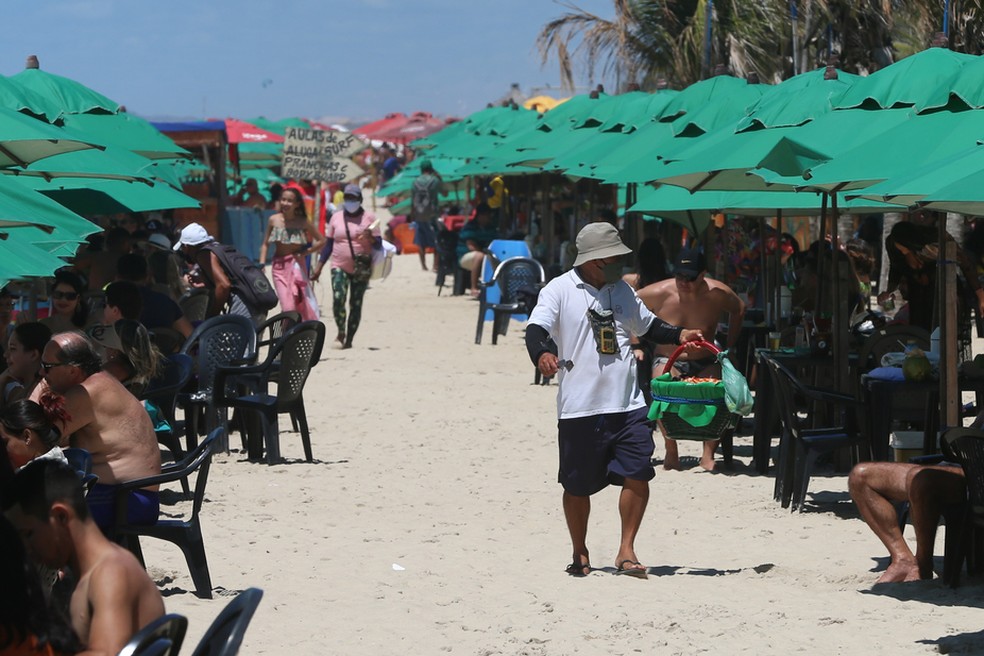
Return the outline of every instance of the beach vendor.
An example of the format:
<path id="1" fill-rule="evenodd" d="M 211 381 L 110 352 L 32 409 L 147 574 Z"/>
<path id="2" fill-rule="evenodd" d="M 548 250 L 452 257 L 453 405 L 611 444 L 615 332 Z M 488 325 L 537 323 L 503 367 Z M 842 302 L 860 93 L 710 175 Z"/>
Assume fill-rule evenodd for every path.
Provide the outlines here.
<path id="1" fill-rule="evenodd" d="M 638 291 L 638 296 L 647 308 L 670 323 L 696 327 L 712 341 L 717 332 L 719 321 L 724 313 L 728 315 L 727 349 L 733 348 L 739 337 L 745 311 L 745 304 L 729 286 L 706 276 L 706 261 L 704 255 L 695 249 L 686 248 L 681 250 L 675 261 L 673 277 L 647 286 Z M 721 368 L 714 354 L 704 348 L 682 353 L 676 361 L 673 372 L 675 376 L 721 377 Z M 679 469 L 679 456 L 677 442 L 667 436 L 662 426 L 666 453 L 663 464 L 664 469 Z M 675 347 L 671 345 L 655 346 L 652 371 L 654 376 L 660 375 Z M 714 456 L 719 440 L 706 440 L 703 444 L 703 452 L 700 463 L 703 469 L 714 470 Z M 643 344 L 636 347 L 637 358 L 641 361 L 645 358 Z"/>
<path id="2" fill-rule="evenodd" d="M 633 545 L 649 499 L 649 481 L 656 475 L 651 463 L 654 445 L 647 419 L 647 405 L 636 380 L 636 363 L 629 340 L 634 336 L 659 343 L 678 344 L 702 339 L 702 331 L 679 328 L 659 319 L 644 306 L 627 283 L 621 280 L 623 257 L 632 251 L 622 242 L 615 227 L 607 223 L 593 223 L 584 227 L 576 238 L 577 256 L 572 270 L 552 280 L 539 294 L 538 302 L 530 317 L 525 339 L 529 355 L 543 376 L 559 375 L 558 406 L 558 438 L 560 454 L 559 481 L 563 487 L 563 507 L 573 547 L 573 559 L 566 572 L 573 576 L 586 576 L 591 570 L 586 538 L 591 495 L 612 484 L 623 486 L 618 500 L 622 524 L 621 541 L 615 558 L 616 572 L 645 579 L 647 572 L 637 556 Z"/>
<path id="3" fill-rule="evenodd" d="M 273 247 L 272 276 L 282 312 L 297 310 L 304 321 L 318 320 L 319 308 L 310 287 L 305 255 L 320 252 L 325 242 L 324 238 L 307 219 L 302 198 L 295 188 L 286 188 L 279 198 L 279 212 L 270 216 L 260 249 L 259 258 L 261 265 L 266 263 L 269 246 Z"/>

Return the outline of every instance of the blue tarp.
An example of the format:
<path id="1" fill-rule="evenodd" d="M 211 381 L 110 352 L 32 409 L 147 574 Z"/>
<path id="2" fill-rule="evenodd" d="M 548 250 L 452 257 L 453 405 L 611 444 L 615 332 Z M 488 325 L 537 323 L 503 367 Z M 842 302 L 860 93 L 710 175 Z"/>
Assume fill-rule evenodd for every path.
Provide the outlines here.
<path id="1" fill-rule="evenodd" d="M 242 207 L 228 207 L 221 218 L 221 232 L 224 242 L 232 245 L 255 262 L 258 261 L 262 237 L 265 231 L 268 219 L 276 211 Z"/>
<path id="2" fill-rule="evenodd" d="M 162 132 L 179 132 L 219 130 L 224 131 L 226 126 L 224 121 L 184 121 L 182 122 L 152 122 L 153 126 Z"/>

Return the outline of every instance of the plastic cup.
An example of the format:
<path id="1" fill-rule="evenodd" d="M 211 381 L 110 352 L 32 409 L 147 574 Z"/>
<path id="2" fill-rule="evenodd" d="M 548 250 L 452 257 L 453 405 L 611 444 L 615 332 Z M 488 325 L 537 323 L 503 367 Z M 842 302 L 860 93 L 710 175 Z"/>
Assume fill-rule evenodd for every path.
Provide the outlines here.
<path id="1" fill-rule="evenodd" d="M 768 341 L 769 349 L 773 351 L 778 351 L 780 347 L 781 336 L 781 332 L 768 332 Z"/>

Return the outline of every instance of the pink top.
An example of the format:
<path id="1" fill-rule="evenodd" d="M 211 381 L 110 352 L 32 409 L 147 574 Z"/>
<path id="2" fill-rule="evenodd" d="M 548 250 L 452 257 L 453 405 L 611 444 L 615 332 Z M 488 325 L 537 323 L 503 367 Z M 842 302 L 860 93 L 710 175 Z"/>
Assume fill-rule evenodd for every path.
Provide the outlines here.
<path id="1" fill-rule="evenodd" d="M 349 233 L 352 237 L 352 249 L 349 247 L 349 243 L 346 233 L 344 212 L 338 211 L 332 215 L 326 226 L 326 238 L 334 240 L 330 261 L 331 269 L 338 268 L 350 274 L 354 273 L 354 263 L 352 255 L 352 250 L 357 254 L 365 253 L 371 255 L 371 249 L 366 251 L 357 237 L 374 222 L 376 217 L 365 210 L 357 222 L 352 216 L 347 220 Z M 373 238 L 381 236 L 378 225 L 372 231 Z"/>

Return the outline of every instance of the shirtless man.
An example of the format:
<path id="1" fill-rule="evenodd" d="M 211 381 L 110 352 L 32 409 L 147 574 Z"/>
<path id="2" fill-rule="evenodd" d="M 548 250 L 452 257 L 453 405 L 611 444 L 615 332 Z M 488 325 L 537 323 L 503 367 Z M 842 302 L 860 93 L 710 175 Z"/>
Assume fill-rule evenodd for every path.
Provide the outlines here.
<path id="1" fill-rule="evenodd" d="M 115 521 L 115 486 L 120 483 L 159 474 L 161 470 L 160 451 L 149 415 L 141 403 L 111 374 L 101 371 L 100 357 L 89 340 L 83 333 L 71 332 L 55 334 L 42 352 L 41 364 L 44 378 L 31 395 L 32 400 L 38 400 L 45 392 L 63 396 L 68 419 L 60 425 L 64 446 L 80 447 L 90 452 L 97 481 L 86 497 L 93 519 L 104 530 L 110 530 Z M 128 522 L 150 524 L 156 522 L 159 510 L 158 492 L 156 487 L 131 491 L 128 508 Z"/>
<path id="2" fill-rule="evenodd" d="M 933 552 L 938 523 L 945 506 L 961 503 L 966 500 L 966 487 L 964 473 L 961 467 L 888 462 L 861 462 L 852 469 L 848 481 L 850 493 L 862 517 L 889 552 L 892 562 L 876 583 L 905 582 L 933 578 Z M 916 537 L 916 552 L 914 556 L 902 533 L 894 502 L 910 501 L 910 516 Z"/>
<path id="3" fill-rule="evenodd" d="M 727 349 L 733 347 L 738 339 L 745 310 L 744 302 L 726 285 L 706 277 L 706 260 L 699 251 L 685 248 L 680 252 L 675 264 L 673 278 L 651 284 L 638 291 L 637 295 L 650 310 L 668 323 L 700 330 L 708 341 L 714 341 L 710 336 L 716 335 L 722 313 L 729 314 Z M 681 354 L 672 371 L 676 375 L 720 378 L 721 370 L 714 356 L 706 349 L 695 349 Z M 663 344 L 657 347 L 653 365 L 653 375 L 661 375 L 668 358 L 676 348 L 672 345 Z M 665 469 L 679 469 L 679 456 L 676 441 L 666 437 L 664 432 L 666 454 L 663 465 Z M 714 469 L 714 454 L 719 440 L 704 441 L 700 465 L 710 472 Z M 641 360 L 642 352 L 636 349 L 636 357 Z"/>
<path id="4" fill-rule="evenodd" d="M 20 533 L 32 558 L 39 563 L 56 568 L 70 568 L 78 580 L 70 601 L 70 615 L 72 626 L 85 650 L 84 656 L 115 655 L 140 628 L 163 615 L 165 610 L 161 595 L 136 558 L 124 548 L 109 541 L 92 519 L 87 508 L 78 476 L 70 466 L 51 459 L 38 459 L 29 464 L 14 477 L 6 515 Z"/>

